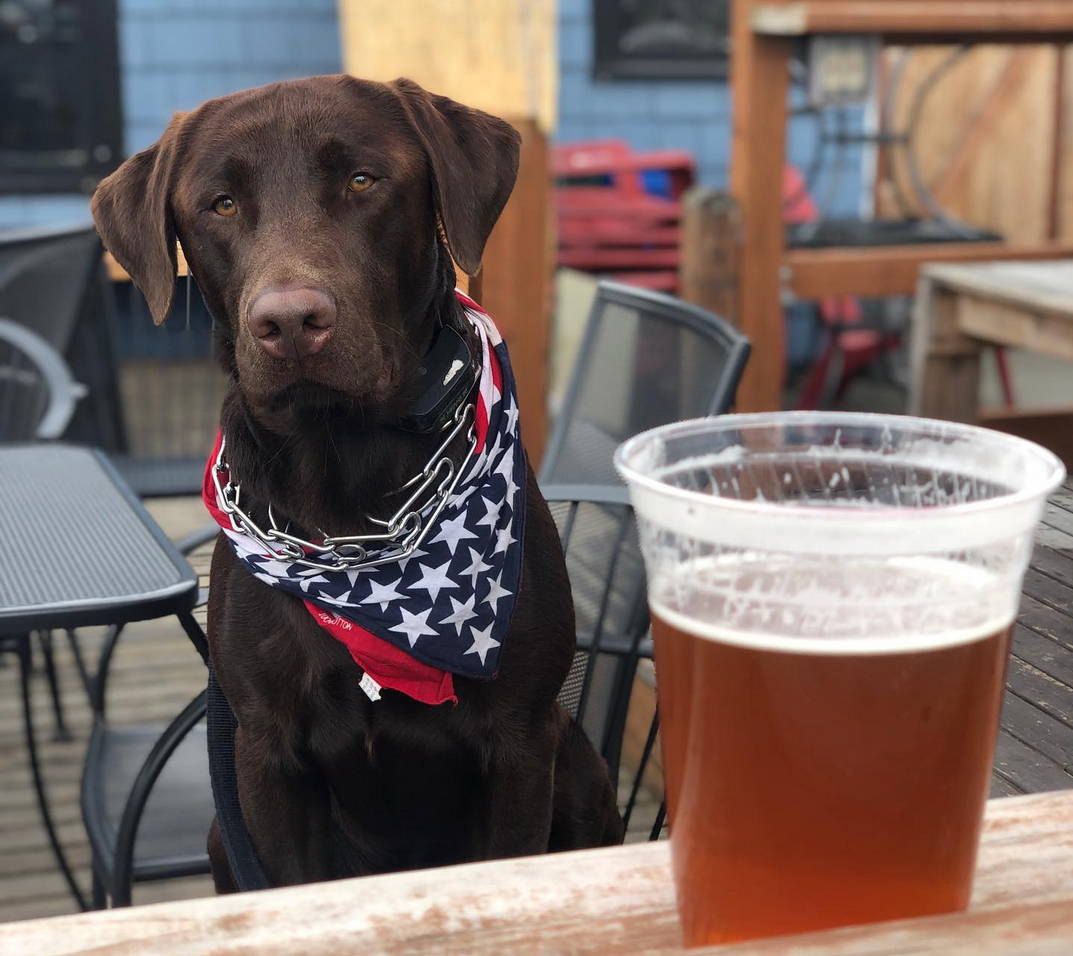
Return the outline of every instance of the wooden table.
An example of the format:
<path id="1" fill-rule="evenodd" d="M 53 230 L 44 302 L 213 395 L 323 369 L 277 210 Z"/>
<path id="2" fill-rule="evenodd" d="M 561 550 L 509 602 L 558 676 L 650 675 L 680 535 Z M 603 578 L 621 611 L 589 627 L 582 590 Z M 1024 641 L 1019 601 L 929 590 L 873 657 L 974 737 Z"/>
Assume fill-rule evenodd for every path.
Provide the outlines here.
<path id="1" fill-rule="evenodd" d="M 764 411 L 780 407 L 784 367 L 782 294 L 786 288 L 802 301 L 837 295 L 882 296 L 912 293 L 920 267 L 927 262 L 1020 258 L 1056 258 L 1073 253 L 1069 242 L 1018 244 L 962 242 L 861 248 L 784 249 L 782 193 L 789 65 L 801 39 L 811 34 L 870 34 L 897 44 L 959 43 L 964 42 L 1009 43 L 1069 42 L 1073 37 L 1073 4 L 1065 0 L 733 0 L 731 82 L 733 126 L 730 185 L 742 213 L 742 234 L 737 273 L 737 317 L 740 328 L 754 342 L 754 351 L 738 393 L 738 411 Z"/>
<path id="2" fill-rule="evenodd" d="M 660 842 L 413 872 L 239 895 L 0 925 L 0 951 L 40 955 L 108 952 L 174 954 L 317 954 L 393 952 L 444 953 L 590 953 L 677 952 L 679 945 L 667 843 Z M 794 938 L 794 954 L 938 952 L 1067 954 L 1073 950 L 1073 793 L 1063 792 L 994 800 L 989 803 L 971 909 L 967 913 L 840 930 Z M 722 953 L 782 953 L 788 945 L 783 941 L 719 948 Z"/>
<path id="3" fill-rule="evenodd" d="M 981 350 L 987 345 L 1000 345 L 1026 349 L 1073 361 L 1073 259 L 1048 262 L 990 262 L 971 264 L 932 264 L 921 269 L 912 328 L 913 350 L 910 408 L 912 413 L 955 421 L 976 422 L 979 418 L 978 399 Z M 1055 410 L 1068 415 L 1073 408 Z"/>

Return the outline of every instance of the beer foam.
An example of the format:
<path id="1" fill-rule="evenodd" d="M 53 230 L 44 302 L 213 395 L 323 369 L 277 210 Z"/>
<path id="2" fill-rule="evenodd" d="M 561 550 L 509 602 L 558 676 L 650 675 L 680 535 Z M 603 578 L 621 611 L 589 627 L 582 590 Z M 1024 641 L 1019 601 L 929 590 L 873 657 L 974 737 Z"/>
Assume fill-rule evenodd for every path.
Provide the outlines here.
<path id="1" fill-rule="evenodd" d="M 652 612 L 674 628 L 710 641 L 758 650 L 817 655 L 870 655 L 931 651 L 979 641 L 1007 628 L 1016 615 L 1018 589 L 997 573 L 956 561 L 925 557 L 862 562 L 858 560 L 819 564 L 807 559 L 776 561 L 769 554 L 715 556 L 695 559 L 658 574 L 649 595 Z"/>
<path id="2" fill-rule="evenodd" d="M 1038 521 L 1045 495 L 1061 481 L 1064 469 L 1052 453 L 1023 440 L 971 426 L 903 417 L 852 413 L 773 413 L 762 415 L 734 415 L 676 423 L 636 435 L 618 449 L 615 466 L 629 485 L 631 500 L 640 519 L 665 532 L 728 548 L 783 550 L 824 556 L 937 554 L 1012 542 L 1030 533 Z M 809 440 L 813 432 L 825 434 L 827 443 Z"/>

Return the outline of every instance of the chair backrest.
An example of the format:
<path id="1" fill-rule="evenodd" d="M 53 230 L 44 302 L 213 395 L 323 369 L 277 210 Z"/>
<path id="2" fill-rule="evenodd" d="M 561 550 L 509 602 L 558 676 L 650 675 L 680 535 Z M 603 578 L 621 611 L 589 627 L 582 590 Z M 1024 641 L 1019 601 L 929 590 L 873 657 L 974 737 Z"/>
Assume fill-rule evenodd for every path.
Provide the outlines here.
<path id="1" fill-rule="evenodd" d="M 6 318 L 0 318 L 0 442 L 59 438 L 69 423 L 78 399 L 85 393 L 82 387 L 74 382 L 62 357 L 48 342 L 35 333 Z"/>
<path id="2" fill-rule="evenodd" d="M 566 395 L 540 468 L 540 483 L 618 486 L 612 462 L 616 445 L 643 430 L 677 420 L 726 412 L 731 407 L 750 348 L 749 341 L 727 322 L 712 313 L 669 296 L 604 280 L 599 285 Z"/>
<path id="3" fill-rule="evenodd" d="M 102 264 L 102 245 L 91 223 L 74 226 L 30 229 L 0 232 L 0 315 L 36 333 L 65 358 L 76 378 L 90 389 L 87 399 L 78 405 L 65 437 L 113 450 L 122 449 L 125 439 L 119 405 L 107 283 Z"/>
<path id="4" fill-rule="evenodd" d="M 649 832 L 662 795 L 662 783 L 654 766 L 655 696 L 646 600 L 645 573 L 637 541 L 637 530 L 625 487 L 593 488 L 547 486 L 543 489 L 561 536 L 575 608 L 578 652 L 557 700 L 579 723 L 605 761 L 618 791 L 629 794 L 620 802 L 633 827 Z"/>

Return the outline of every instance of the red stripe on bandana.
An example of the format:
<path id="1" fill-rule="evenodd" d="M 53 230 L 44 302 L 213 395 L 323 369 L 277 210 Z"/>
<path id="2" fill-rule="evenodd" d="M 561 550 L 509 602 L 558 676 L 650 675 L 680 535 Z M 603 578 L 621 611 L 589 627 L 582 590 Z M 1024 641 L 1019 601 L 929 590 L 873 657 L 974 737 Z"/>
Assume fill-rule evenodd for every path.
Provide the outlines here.
<path id="1" fill-rule="evenodd" d="M 404 651 L 379 638 L 352 622 L 324 610 L 307 600 L 304 604 L 320 625 L 347 648 L 353 660 L 360 667 L 382 687 L 402 692 L 419 701 L 431 705 L 459 701 L 454 691 L 452 674 L 416 660 Z"/>
<path id="2" fill-rule="evenodd" d="M 475 405 L 474 418 L 474 425 L 477 441 L 476 454 L 480 454 L 484 451 L 489 427 L 489 412 L 483 395 L 478 391 Z M 502 373 L 499 361 L 493 349 L 488 349 L 488 356 L 492 379 L 496 386 L 497 390 L 502 391 Z"/>

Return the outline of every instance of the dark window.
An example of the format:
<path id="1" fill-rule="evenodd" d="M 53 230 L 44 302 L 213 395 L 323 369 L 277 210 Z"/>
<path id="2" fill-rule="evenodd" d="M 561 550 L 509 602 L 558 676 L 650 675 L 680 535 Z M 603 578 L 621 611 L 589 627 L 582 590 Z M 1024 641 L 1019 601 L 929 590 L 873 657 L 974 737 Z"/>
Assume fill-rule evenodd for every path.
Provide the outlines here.
<path id="1" fill-rule="evenodd" d="M 595 43 L 594 74 L 597 79 L 618 78 L 726 78 L 728 70 L 729 36 L 729 0 L 592 0 Z"/>
<path id="2" fill-rule="evenodd" d="M 0 192 L 57 191 L 90 191 L 99 179 L 116 166 L 121 153 L 121 113 L 119 93 L 115 0 L 0 0 Z"/>

